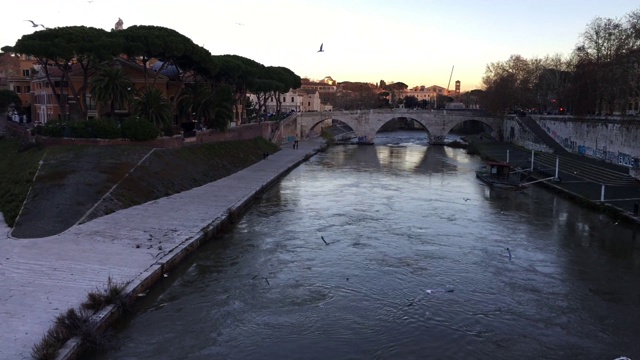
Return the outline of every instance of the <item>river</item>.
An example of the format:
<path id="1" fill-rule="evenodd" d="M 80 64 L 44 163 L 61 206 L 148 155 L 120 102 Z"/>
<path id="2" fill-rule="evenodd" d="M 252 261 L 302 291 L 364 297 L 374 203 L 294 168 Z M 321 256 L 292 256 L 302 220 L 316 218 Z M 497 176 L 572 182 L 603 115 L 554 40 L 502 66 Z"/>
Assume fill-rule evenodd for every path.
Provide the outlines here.
<path id="1" fill-rule="evenodd" d="M 135 313 L 120 325 L 114 335 L 119 348 L 93 358 L 97 360 L 170 359 L 612 359 L 621 356 L 640 358 L 640 248 L 634 226 L 614 223 L 607 216 L 585 209 L 537 186 L 521 192 L 490 189 L 475 179 L 474 171 L 482 161 L 460 149 L 426 145 L 426 138 L 413 131 L 378 134 L 375 146 L 334 146 L 301 165 L 256 201 L 230 232 L 207 244 L 156 287 L 136 306 Z"/>

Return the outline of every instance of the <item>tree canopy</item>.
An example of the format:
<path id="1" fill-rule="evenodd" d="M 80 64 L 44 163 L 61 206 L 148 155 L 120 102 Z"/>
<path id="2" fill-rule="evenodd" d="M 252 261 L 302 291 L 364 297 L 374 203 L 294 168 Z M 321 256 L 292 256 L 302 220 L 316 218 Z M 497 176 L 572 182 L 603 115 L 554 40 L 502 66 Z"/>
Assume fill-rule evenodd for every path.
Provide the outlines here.
<path id="1" fill-rule="evenodd" d="M 17 94 L 11 90 L 0 89 L 0 113 L 5 113 L 12 104 L 16 108 L 21 107 L 21 100 Z"/>
<path id="2" fill-rule="evenodd" d="M 580 36 L 578 44 L 569 56 L 556 55 L 537 58 L 527 59 L 519 55 L 512 55 L 508 60 L 487 65 L 483 82 L 486 90 L 482 101 L 487 109 L 499 113 L 516 108 L 542 112 L 584 114 L 606 114 L 617 113 L 624 114 L 630 110 L 638 111 L 637 105 L 640 92 L 640 8 L 621 19 L 597 17 L 590 22 Z M 630 108 L 634 101 L 635 109 Z"/>
<path id="3" fill-rule="evenodd" d="M 87 118 L 86 96 L 90 72 L 94 71 L 100 63 L 113 57 L 119 50 L 117 42 L 104 30 L 91 27 L 79 26 L 72 26 L 41 30 L 24 36 L 16 42 L 13 51 L 20 54 L 26 54 L 34 56 L 46 75 L 59 106 L 64 114 L 69 110 L 73 112 L 76 118 Z M 60 83 L 68 85 L 68 94 L 77 99 L 75 108 L 66 109 L 66 101 L 64 101 L 64 95 L 65 86 L 58 87 L 54 86 L 54 81 L 51 77 L 51 69 L 57 69 L 60 74 Z M 70 79 L 70 72 L 78 72 L 83 80 L 78 87 Z"/>

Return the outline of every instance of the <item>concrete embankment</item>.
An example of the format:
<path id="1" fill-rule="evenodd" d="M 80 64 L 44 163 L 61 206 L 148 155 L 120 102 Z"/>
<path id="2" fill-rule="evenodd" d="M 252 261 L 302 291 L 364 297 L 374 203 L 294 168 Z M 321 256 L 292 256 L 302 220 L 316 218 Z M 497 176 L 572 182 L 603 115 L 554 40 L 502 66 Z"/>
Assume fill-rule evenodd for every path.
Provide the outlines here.
<path id="1" fill-rule="evenodd" d="M 604 212 L 616 219 L 623 219 L 628 222 L 640 224 L 640 218 L 635 211 L 640 205 L 640 182 L 628 175 L 628 168 L 600 162 L 591 159 L 573 155 L 560 155 L 541 153 L 535 153 L 534 170 L 531 181 L 535 179 L 547 179 L 555 176 L 555 165 L 558 160 L 558 175 L 559 181 L 549 180 L 536 183 L 588 207 Z M 508 143 L 488 142 L 475 142 L 473 146 L 483 157 L 499 161 L 506 161 L 525 169 L 529 169 L 531 162 L 531 151 Z M 603 195 L 604 184 L 604 201 L 602 201 Z"/>
<path id="2" fill-rule="evenodd" d="M 125 291 L 132 298 L 143 292 L 164 276 L 187 255 L 196 249 L 248 206 L 253 199 L 294 168 L 320 150 L 325 144 L 320 140 L 300 141 L 299 149 L 295 150 L 288 146 L 264 160 L 230 176 L 194 189 L 110 214 L 86 223 L 75 226 L 61 234 L 44 238 L 18 240 L 6 238 L 0 239 L 0 320 L 3 325 L 0 329 L 0 359 L 14 359 L 29 358 L 32 347 L 52 325 L 55 317 L 70 308 L 78 308 L 89 292 L 104 288 L 109 278 L 118 283 L 128 283 Z M 113 307 L 107 307 L 93 317 L 103 328 L 117 317 L 118 313 Z M 58 359 L 73 359 L 79 344 L 72 340 L 66 344 Z"/>

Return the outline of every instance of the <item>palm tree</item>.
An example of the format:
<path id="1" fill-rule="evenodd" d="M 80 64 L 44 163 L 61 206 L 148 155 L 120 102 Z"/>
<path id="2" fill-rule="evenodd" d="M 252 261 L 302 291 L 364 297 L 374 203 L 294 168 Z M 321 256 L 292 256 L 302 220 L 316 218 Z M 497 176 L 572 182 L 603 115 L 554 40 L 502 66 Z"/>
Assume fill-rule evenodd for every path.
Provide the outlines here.
<path id="1" fill-rule="evenodd" d="M 192 116 L 201 121 L 208 127 L 223 131 L 226 129 L 233 116 L 232 108 L 234 99 L 230 88 L 226 86 L 220 86 L 213 90 L 210 85 L 200 81 L 197 81 L 185 87 L 178 98 L 177 105 L 177 109 L 180 116 L 192 121 Z"/>
<path id="2" fill-rule="evenodd" d="M 109 104 L 110 108 L 110 116 L 113 118 L 116 106 L 121 107 L 128 104 L 134 99 L 135 91 L 132 82 L 125 71 L 118 67 L 102 67 L 91 79 L 89 83 L 91 95 L 95 98 L 98 103 L 103 104 Z"/>
<path id="3" fill-rule="evenodd" d="M 172 104 L 165 98 L 160 90 L 156 88 L 147 88 L 139 99 L 136 100 L 134 104 L 134 112 L 136 116 L 149 120 L 159 129 L 171 125 L 171 110 Z"/>

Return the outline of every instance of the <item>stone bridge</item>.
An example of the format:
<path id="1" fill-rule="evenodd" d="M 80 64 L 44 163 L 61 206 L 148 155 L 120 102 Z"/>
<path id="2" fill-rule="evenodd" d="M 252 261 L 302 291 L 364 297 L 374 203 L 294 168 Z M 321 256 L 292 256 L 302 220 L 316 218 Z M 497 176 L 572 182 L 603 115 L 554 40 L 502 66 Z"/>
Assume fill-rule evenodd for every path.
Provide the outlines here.
<path id="1" fill-rule="evenodd" d="M 323 127 L 331 120 L 339 120 L 352 128 L 360 143 L 372 143 L 378 130 L 386 123 L 396 118 L 402 118 L 413 119 L 424 127 L 428 134 L 430 144 L 443 144 L 446 136 L 454 127 L 466 121 L 475 120 L 486 124 L 491 130 L 491 135 L 497 137 L 502 134 L 503 126 L 503 118 L 490 116 L 478 111 L 452 110 L 423 110 L 401 109 L 377 109 L 373 110 L 342 111 L 320 112 L 306 112 L 297 114 L 297 136 L 304 137 L 312 130 L 319 125 Z"/>

